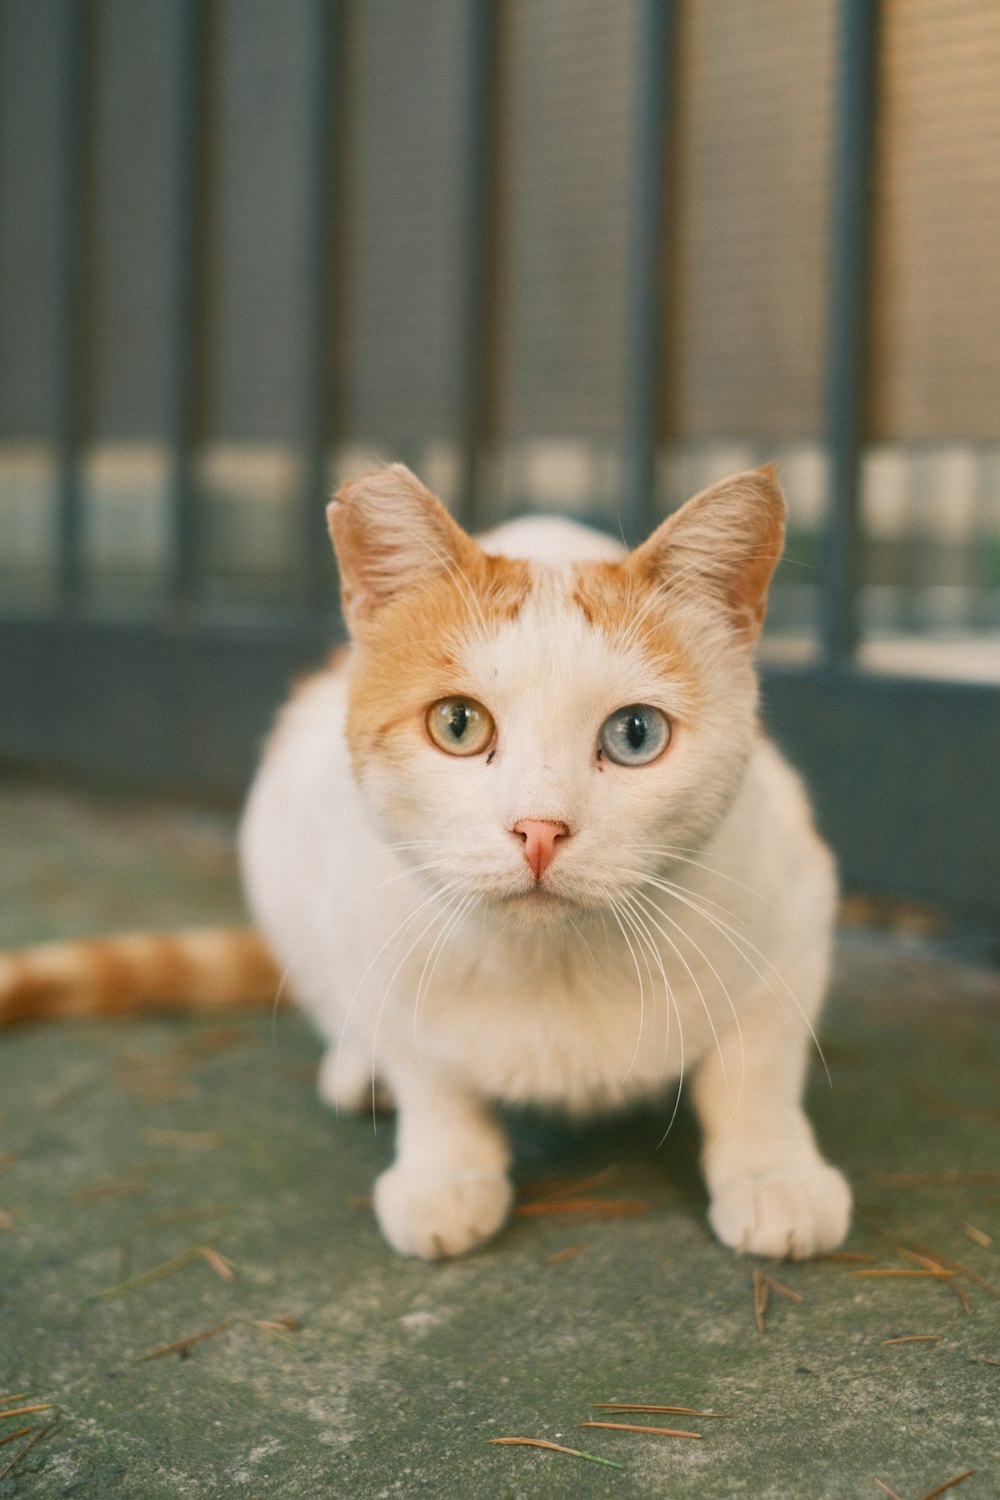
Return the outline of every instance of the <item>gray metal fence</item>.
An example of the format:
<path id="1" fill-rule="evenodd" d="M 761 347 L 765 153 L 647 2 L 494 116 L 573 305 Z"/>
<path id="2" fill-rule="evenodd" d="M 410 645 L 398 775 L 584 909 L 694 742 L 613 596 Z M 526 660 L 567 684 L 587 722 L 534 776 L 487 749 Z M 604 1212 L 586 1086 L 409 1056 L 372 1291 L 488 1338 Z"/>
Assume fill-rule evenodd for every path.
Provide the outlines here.
<path id="1" fill-rule="evenodd" d="M 793 509 L 789 558 L 779 575 L 764 653 L 768 722 L 808 772 L 849 882 L 997 911 L 1000 877 L 1000 313 L 1000 13 L 986 0 L 687 0 L 0 0 L 0 753 L 22 760 L 144 780 L 236 788 L 290 676 L 317 658 L 338 627 L 322 505 L 336 478 L 371 456 L 409 460 L 471 526 L 527 506 L 564 507 L 638 538 L 686 494 L 726 469 L 778 456 Z"/>

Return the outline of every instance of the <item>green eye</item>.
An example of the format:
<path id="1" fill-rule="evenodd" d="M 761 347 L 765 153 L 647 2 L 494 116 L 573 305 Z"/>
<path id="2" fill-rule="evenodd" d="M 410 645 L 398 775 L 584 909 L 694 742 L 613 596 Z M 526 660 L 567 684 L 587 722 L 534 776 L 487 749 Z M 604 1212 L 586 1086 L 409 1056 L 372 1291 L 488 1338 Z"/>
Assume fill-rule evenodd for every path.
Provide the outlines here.
<path id="1" fill-rule="evenodd" d="M 435 745 L 448 754 L 459 756 L 477 755 L 487 748 L 493 738 L 495 726 L 490 714 L 481 704 L 471 699 L 453 697 L 438 701 L 428 710 L 426 720 L 428 732 Z"/>
<path id="2" fill-rule="evenodd" d="M 599 738 L 600 749 L 611 761 L 624 766 L 639 766 L 649 764 L 660 756 L 669 743 L 671 735 L 670 721 L 662 711 L 649 705 L 633 704 L 619 709 L 609 716 L 602 727 Z"/>

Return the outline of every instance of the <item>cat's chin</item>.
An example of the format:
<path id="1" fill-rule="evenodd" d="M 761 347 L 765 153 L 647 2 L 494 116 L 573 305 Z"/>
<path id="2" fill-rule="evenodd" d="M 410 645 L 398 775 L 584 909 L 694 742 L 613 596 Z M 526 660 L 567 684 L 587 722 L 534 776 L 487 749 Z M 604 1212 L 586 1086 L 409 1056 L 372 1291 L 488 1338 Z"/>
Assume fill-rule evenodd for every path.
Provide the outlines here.
<path id="1" fill-rule="evenodd" d="M 541 886 L 536 886 L 528 890 L 505 893 L 500 897 L 497 904 L 502 911 L 515 913 L 521 922 L 541 926 L 547 926 L 564 922 L 578 914 L 582 904 L 571 898 Z"/>

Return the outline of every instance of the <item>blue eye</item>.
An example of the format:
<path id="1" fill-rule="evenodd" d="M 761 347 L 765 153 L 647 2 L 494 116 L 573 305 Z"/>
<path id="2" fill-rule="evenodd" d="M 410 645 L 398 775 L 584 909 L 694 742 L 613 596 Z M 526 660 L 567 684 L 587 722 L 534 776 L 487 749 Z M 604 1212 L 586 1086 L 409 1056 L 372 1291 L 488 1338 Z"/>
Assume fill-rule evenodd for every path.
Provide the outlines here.
<path id="1" fill-rule="evenodd" d="M 599 738 L 600 749 L 611 761 L 624 766 L 639 766 L 648 764 L 660 756 L 669 743 L 671 735 L 670 721 L 661 710 L 646 704 L 631 704 L 617 710 L 609 716 L 602 727 Z"/>

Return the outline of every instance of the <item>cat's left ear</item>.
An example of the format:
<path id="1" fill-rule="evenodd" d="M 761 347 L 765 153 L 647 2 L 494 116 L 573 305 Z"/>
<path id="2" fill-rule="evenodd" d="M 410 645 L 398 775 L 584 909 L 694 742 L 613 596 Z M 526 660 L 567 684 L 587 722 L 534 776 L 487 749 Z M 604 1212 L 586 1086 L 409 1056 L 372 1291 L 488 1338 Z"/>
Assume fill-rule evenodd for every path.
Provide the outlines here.
<path id="1" fill-rule="evenodd" d="M 783 550 L 786 508 L 774 465 L 770 464 L 729 477 L 692 498 L 666 521 L 629 557 L 629 562 L 649 584 L 689 585 L 716 598 L 725 608 L 740 635 L 750 644 L 756 639 L 765 619 L 768 587 Z"/>
<path id="2" fill-rule="evenodd" d="M 364 474 L 341 487 L 326 511 L 341 578 L 341 603 L 348 626 L 355 633 L 382 604 L 436 573 L 466 568 L 480 555 L 475 543 L 450 516 L 444 507 L 405 465 L 395 464 Z"/>

